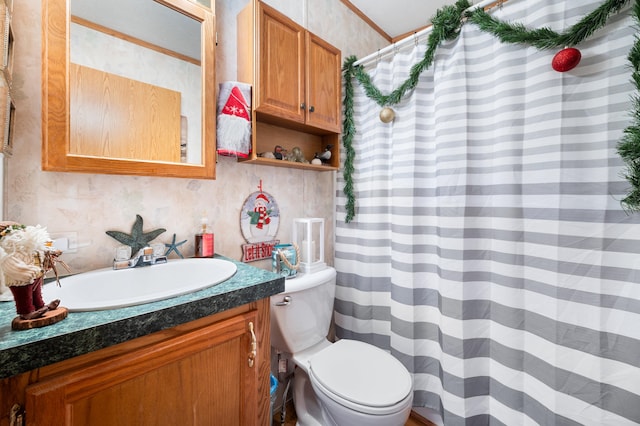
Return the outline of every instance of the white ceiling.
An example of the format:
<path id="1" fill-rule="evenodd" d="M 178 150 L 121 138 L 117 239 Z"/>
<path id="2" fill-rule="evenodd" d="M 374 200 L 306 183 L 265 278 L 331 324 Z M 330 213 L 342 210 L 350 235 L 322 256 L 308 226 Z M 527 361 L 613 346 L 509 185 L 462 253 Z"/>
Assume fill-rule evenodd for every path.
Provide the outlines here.
<path id="1" fill-rule="evenodd" d="M 348 0 L 358 9 L 378 26 L 389 36 L 393 39 L 399 36 L 421 29 L 430 23 L 431 19 L 435 14 L 437 10 L 448 4 L 455 4 L 455 0 Z"/>

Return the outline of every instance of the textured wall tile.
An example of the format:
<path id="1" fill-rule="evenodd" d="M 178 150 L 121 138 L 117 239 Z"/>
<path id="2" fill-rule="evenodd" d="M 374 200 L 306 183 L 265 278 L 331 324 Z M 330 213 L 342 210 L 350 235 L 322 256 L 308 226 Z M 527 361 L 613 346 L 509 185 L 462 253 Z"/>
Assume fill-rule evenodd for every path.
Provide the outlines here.
<path id="1" fill-rule="evenodd" d="M 162 242 L 170 242 L 173 234 L 189 242 L 182 247 L 184 255 L 193 255 L 194 239 L 201 215 L 205 210 L 214 231 L 216 252 L 237 259 L 241 258 L 241 245 L 245 242 L 240 229 L 240 210 L 247 196 L 256 190 L 262 179 L 264 189 L 275 197 L 284 215 L 277 236 L 282 242 L 291 240 L 292 219 L 296 217 L 324 217 L 331 237 L 334 218 L 335 171 L 320 173 L 291 169 L 241 164 L 230 158 L 219 158 L 216 181 L 169 178 L 46 172 L 41 171 L 41 0 L 22 0 L 14 2 L 15 63 L 14 71 L 16 114 L 13 157 L 7 163 L 5 218 L 27 224 L 40 224 L 47 227 L 50 233 L 77 232 L 80 246 L 77 253 L 66 253 L 63 257 L 76 273 L 110 265 L 117 242 L 105 234 L 108 229 L 129 232 L 137 214 L 143 217 L 145 231 L 162 227 L 168 230 L 157 239 Z M 271 4 L 300 23 L 307 22 L 317 34 L 343 50 L 343 56 L 354 53 L 364 55 L 381 47 L 381 38 L 363 23 L 338 0 L 325 0 L 307 3 L 297 0 L 269 0 Z M 236 80 L 236 14 L 246 4 L 246 0 L 217 1 L 216 9 L 219 38 L 216 60 L 217 81 Z M 327 260 L 332 263 L 333 244 L 330 237 L 327 242 Z M 270 269 L 270 262 L 262 261 L 254 265 Z"/>

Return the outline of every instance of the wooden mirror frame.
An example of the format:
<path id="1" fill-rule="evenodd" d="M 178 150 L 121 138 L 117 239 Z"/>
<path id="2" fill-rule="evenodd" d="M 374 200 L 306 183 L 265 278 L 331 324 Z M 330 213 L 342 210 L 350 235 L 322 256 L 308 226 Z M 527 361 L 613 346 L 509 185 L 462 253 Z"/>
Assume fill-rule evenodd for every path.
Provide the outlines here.
<path id="1" fill-rule="evenodd" d="M 215 93 L 215 20 L 213 12 L 187 0 L 154 0 L 162 4 L 201 22 L 202 92 L 202 164 L 176 163 L 111 158 L 79 155 L 70 153 L 70 105 L 69 52 L 70 14 L 68 8 L 68 0 L 42 0 L 42 170 L 49 171 L 175 177 L 202 179 L 215 179 L 215 116 L 216 112 Z"/>

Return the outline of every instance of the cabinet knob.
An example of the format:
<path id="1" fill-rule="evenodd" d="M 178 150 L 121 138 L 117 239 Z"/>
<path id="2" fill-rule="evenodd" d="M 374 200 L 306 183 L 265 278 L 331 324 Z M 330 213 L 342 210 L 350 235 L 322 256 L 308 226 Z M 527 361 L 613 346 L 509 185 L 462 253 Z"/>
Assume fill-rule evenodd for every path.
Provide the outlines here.
<path id="1" fill-rule="evenodd" d="M 306 107 L 305 103 L 301 103 L 300 105 L 300 109 L 304 110 Z"/>
<path id="2" fill-rule="evenodd" d="M 309 108 L 309 112 L 314 112 L 315 109 L 314 106 L 310 106 Z"/>

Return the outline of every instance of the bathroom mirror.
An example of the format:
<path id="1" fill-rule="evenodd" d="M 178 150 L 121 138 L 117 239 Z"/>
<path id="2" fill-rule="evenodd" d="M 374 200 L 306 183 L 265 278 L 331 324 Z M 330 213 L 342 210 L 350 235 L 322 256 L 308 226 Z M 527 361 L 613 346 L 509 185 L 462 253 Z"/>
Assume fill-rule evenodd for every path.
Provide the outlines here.
<path id="1" fill-rule="evenodd" d="M 42 169 L 49 171 L 58 171 L 215 179 L 215 88 L 214 67 L 215 31 L 214 14 L 209 8 L 187 0 L 43 0 L 42 114 L 43 128 Z"/>

